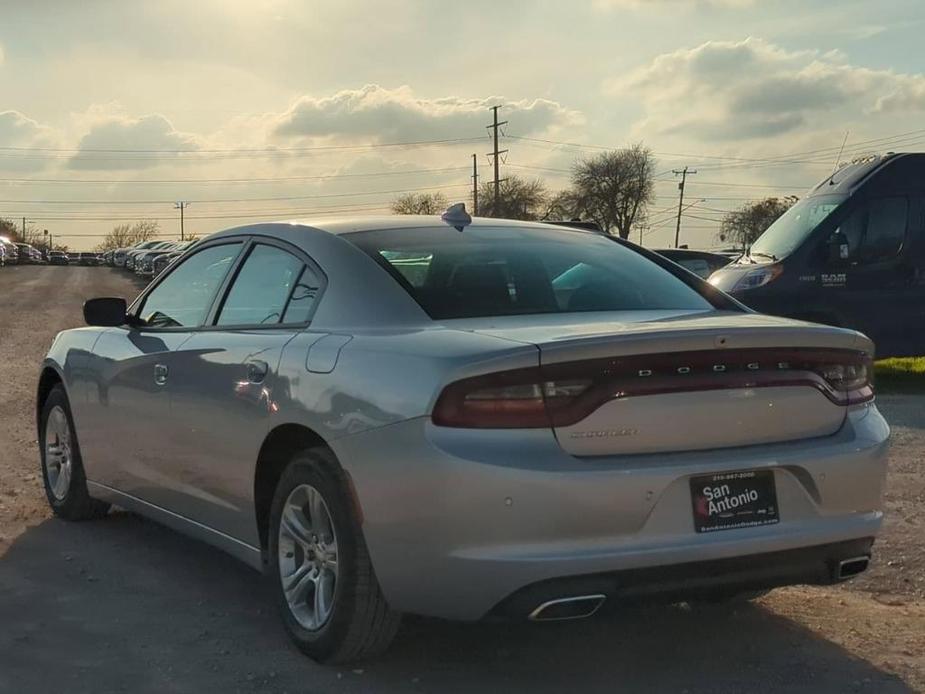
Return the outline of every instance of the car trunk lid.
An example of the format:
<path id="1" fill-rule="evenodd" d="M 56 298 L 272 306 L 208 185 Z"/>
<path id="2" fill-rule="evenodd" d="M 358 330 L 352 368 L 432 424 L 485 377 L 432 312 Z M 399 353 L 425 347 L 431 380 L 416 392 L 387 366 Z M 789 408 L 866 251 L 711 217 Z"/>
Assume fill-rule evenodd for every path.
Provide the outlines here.
<path id="1" fill-rule="evenodd" d="M 840 429 L 846 416 L 845 402 L 822 375 L 843 362 L 856 363 L 859 354 L 873 350 L 868 340 L 856 332 L 762 315 L 725 312 L 660 311 L 607 314 L 608 321 L 592 315 L 495 318 L 483 320 L 452 321 L 457 328 L 536 345 L 550 420 L 562 449 L 576 456 L 628 454 L 698 450 L 796 440 L 833 434 Z"/>

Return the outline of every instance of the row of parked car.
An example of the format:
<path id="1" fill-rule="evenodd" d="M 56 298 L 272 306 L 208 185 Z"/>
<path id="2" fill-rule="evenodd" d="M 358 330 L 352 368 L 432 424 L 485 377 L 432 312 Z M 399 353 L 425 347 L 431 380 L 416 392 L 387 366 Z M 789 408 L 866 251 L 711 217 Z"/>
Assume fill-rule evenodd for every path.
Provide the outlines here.
<path id="1" fill-rule="evenodd" d="M 104 263 L 110 266 L 123 268 L 132 271 L 141 276 L 152 277 L 159 275 L 169 264 L 183 253 L 194 241 L 145 241 L 130 247 L 117 249 L 105 252 L 102 257 Z"/>
<path id="2" fill-rule="evenodd" d="M 40 264 L 61 265 L 79 265 L 90 266 L 103 265 L 104 261 L 99 253 L 93 252 L 67 252 L 59 250 L 39 249 L 29 244 L 8 241 L 0 238 L 0 266 L 13 265 L 36 265 Z"/>
<path id="3" fill-rule="evenodd" d="M 5 239 L 0 239 L 0 266 L 23 264 L 39 264 L 47 262 L 45 255 L 39 250 L 28 244 L 9 241 Z"/>

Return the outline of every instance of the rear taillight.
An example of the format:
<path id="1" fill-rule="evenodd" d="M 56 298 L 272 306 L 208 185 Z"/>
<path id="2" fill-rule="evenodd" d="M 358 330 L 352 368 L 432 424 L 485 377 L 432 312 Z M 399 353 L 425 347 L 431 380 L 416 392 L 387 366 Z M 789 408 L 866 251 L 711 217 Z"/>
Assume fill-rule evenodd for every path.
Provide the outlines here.
<path id="1" fill-rule="evenodd" d="M 564 410 L 592 385 L 591 379 L 544 380 L 542 371 L 538 368 L 528 368 L 486 375 L 462 380 L 452 384 L 445 389 L 436 403 L 432 417 L 435 424 L 442 426 L 474 428 L 539 428 L 554 425 L 555 415 Z"/>
<path id="2" fill-rule="evenodd" d="M 446 386 L 435 405 L 431 419 L 439 426 L 467 428 L 534 428 L 568 426 L 576 423 L 609 400 L 681 392 L 795 386 L 814 387 L 835 404 L 846 406 L 865 402 L 873 399 L 872 364 L 869 355 L 849 350 L 792 348 L 788 349 L 750 349 L 641 355 L 571 362 L 494 373 L 461 380 Z"/>

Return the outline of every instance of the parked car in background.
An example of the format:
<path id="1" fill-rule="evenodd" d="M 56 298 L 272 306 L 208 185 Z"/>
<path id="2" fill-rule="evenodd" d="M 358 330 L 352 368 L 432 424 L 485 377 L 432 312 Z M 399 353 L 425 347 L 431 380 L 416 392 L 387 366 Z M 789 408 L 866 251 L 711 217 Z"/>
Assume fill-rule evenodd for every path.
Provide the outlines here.
<path id="1" fill-rule="evenodd" d="M 47 261 L 44 255 L 40 250 L 33 248 L 31 252 L 32 262 L 34 264 L 45 264 Z"/>
<path id="2" fill-rule="evenodd" d="M 11 242 L 0 242 L 4 246 L 6 258 L 6 265 L 15 265 L 19 264 L 19 250 L 15 243 Z"/>
<path id="3" fill-rule="evenodd" d="M 126 267 L 127 262 L 131 253 L 149 248 L 160 242 L 153 240 L 148 241 L 140 242 L 131 247 L 121 248 L 114 251 L 114 265 L 117 267 Z"/>
<path id="4" fill-rule="evenodd" d="M 96 252 L 81 252 L 77 254 L 77 264 L 84 266 L 97 266 L 102 264 L 99 254 Z"/>
<path id="5" fill-rule="evenodd" d="M 19 254 L 18 253 L 19 264 L 30 264 L 34 263 L 34 253 L 35 249 L 30 245 L 25 243 L 15 243 L 14 245 L 18 248 Z"/>
<path id="6" fill-rule="evenodd" d="M 841 168 L 820 182 L 812 191 L 772 224 L 738 261 L 717 271 L 709 281 L 754 309 L 761 312 L 858 329 L 875 341 L 878 357 L 925 355 L 925 229 L 922 221 L 925 214 L 925 154 L 890 154 L 867 159 Z"/>
<path id="7" fill-rule="evenodd" d="M 133 249 L 127 253 L 125 265 L 126 269 L 134 271 L 136 268 L 136 263 L 139 257 L 152 250 L 156 250 L 168 246 L 172 242 L 166 241 L 156 241 L 152 242 L 145 242 L 152 244 Z"/>
<path id="8" fill-rule="evenodd" d="M 114 262 L 113 261 L 114 250 L 110 249 L 102 253 L 101 257 L 102 263 L 108 266 L 113 266 Z"/>
<path id="9" fill-rule="evenodd" d="M 162 272 L 175 260 L 181 256 L 189 248 L 196 242 L 194 241 L 188 241 L 178 245 L 176 248 L 166 253 L 156 256 L 153 261 L 153 273 L 155 277 Z"/>
<path id="10" fill-rule="evenodd" d="M 359 219 L 336 222 L 255 224 L 215 234 L 190 249 L 131 303 L 109 297 L 88 301 L 83 311 L 89 327 L 60 333 L 43 363 L 37 394 L 38 435 L 46 494 L 54 513 L 68 519 L 101 517 L 113 503 L 198 537 L 269 573 L 283 623 L 300 650 L 321 661 L 347 661 L 385 649 L 403 612 L 466 620 L 497 616 L 541 621 L 589 616 L 606 601 L 716 599 L 793 583 L 833 584 L 865 571 L 880 526 L 889 429 L 873 402 L 871 341 L 855 331 L 754 314 L 666 258 L 618 239 L 536 223 L 471 218 L 456 205 L 443 216 Z"/>
<path id="11" fill-rule="evenodd" d="M 171 242 L 166 242 L 162 245 L 145 251 L 136 255 L 135 262 L 135 273 L 144 276 L 153 276 L 154 272 L 153 261 L 159 256 L 175 251 L 180 244 Z"/>
<path id="12" fill-rule="evenodd" d="M 56 265 L 69 265 L 69 260 L 67 255 L 65 252 L 53 250 L 49 252 L 48 256 L 48 260 L 49 264 Z"/>
<path id="13" fill-rule="evenodd" d="M 5 267 L 7 260 L 7 254 L 6 245 L 0 241 L 0 267 Z"/>
<path id="14" fill-rule="evenodd" d="M 704 279 L 708 278 L 717 270 L 731 263 L 734 258 L 727 255 L 707 251 L 682 248 L 671 248 L 667 249 L 658 249 L 654 251 L 671 260 Z"/>

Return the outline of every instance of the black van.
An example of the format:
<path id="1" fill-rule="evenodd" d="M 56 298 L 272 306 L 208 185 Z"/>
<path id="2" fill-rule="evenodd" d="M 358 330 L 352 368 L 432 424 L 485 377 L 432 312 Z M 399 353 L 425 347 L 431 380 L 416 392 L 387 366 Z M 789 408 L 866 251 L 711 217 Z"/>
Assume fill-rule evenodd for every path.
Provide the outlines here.
<path id="1" fill-rule="evenodd" d="M 874 339 L 878 357 L 925 355 L 925 154 L 890 154 L 846 165 L 820 183 L 770 227 L 754 243 L 746 254 L 710 276 L 710 282 L 757 311 L 856 329 Z"/>

